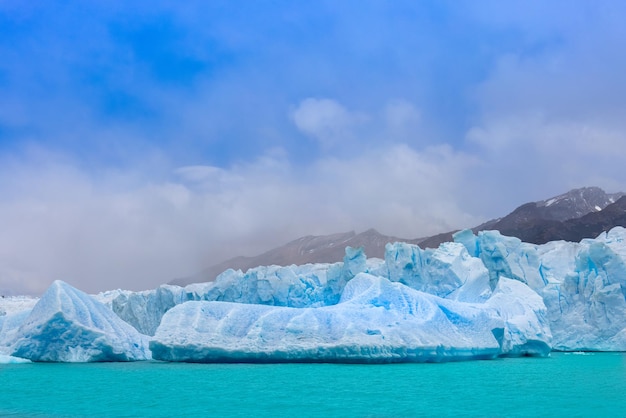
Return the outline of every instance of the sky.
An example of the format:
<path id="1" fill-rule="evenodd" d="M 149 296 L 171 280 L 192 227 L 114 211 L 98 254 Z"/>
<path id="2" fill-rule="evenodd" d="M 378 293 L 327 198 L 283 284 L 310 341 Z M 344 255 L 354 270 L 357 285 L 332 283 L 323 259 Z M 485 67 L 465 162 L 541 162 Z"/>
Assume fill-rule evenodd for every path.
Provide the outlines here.
<path id="1" fill-rule="evenodd" d="M 305 235 L 317 235 L 374 228 L 382 233 L 411 239 L 475 225 L 508 213 L 521 204 L 557 195 L 576 187 L 599 186 L 609 192 L 626 191 L 626 3 L 621 1 L 377 0 L 307 1 L 258 0 L 166 1 L 67 1 L 31 2 L 0 0 L 0 294 L 39 294 L 58 278 L 91 293 L 112 289 L 146 290 L 237 255 L 254 255 Z"/>

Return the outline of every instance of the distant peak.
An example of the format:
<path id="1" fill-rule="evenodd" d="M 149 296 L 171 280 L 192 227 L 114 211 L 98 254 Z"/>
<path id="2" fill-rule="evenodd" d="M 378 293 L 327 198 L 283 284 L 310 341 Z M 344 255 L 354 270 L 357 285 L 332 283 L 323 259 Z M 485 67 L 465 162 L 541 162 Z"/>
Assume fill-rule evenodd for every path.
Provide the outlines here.
<path id="1" fill-rule="evenodd" d="M 574 193 L 586 191 L 595 191 L 603 193 L 605 193 L 605 192 L 602 188 L 595 186 L 584 186 L 586 187 L 576 188 L 571 190 L 567 193 Z"/>
<path id="2" fill-rule="evenodd" d="M 594 210 L 601 210 L 609 204 L 615 201 L 625 193 L 620 192 L 611 194 L 606 193 L 602 188 L 595 186 L 589 186 L 587 187 L 575 188 L 567 192 L 535 203 L 537 207 L 542 207 L 549 208 L 555 206 L 564 206 L 585 205 L 590 211 Z M 596 209 L 597 206 L 601 209 Z"/>
<path id="3" fill-rule="evenodd" d="M 369 229 L 359 234 L 360 235 L 381 235 L 376 229 L 372 228 Z"/>

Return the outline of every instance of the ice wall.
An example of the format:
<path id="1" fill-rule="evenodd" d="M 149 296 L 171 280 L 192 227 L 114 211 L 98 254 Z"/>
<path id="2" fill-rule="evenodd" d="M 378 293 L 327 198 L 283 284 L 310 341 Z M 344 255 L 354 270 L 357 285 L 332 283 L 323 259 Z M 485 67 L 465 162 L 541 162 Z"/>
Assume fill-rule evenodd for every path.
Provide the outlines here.
<path id="1" fill-rule="evenodd" d="M 444 243 L 439 248 L 423 250 L 416 245 L 401 243 L 386 244 L 385 259 L 386 273 L 385 277 L 392 281 L 402 283 L 414 289 L 442 297 L 467 302 L 479 302 L 487 300 L 491 294 L 491 289 L 489 285 L 489 272 L 481 262 L 481 260 L 471 256 L 462 244 L 454 243 Z"/>
<path id="2" fill-rule="evenodd" d="M 293 361 L 354 362 L 425 362 L 492 358 L 505 353 L 516 355 L 546 355 L 550 350 L 548 329 L 531 315 L 525 319 L 534 326 L 531 333 L 521 327 L 515 327 L 515 311 L 505 318 L 493 306 L 507 305 L 506 300 L 517 298 L 514 292 L 500 292 L 498 301 L 493 304 L 465 303 L 441 298 L 380 277 L 360 273 L 346 285 L 338 304 L 316 308 L 295 308 L 213 302 L 188 302 L 174 308 L 166 313 L 150 346 L 155 359 L 170 361 L 209 362 L 270 362 Z M 534 304 L 545 308 L 538 297 Z M 521 337 L 513 334 L 521 332 L 529 334 Z"/>
<path id="3" fill-rule="evenodd" d="M 104 361 L 150 359 L 149 336 L 157 334 L 152 345 L 162 358 L 209 362 L 212 358 L 283 361 L 293 359 L 300 361 L 428 361 L 480 357 L 494 347 L 469 336 L 467 347 L 461 342 L 462 329 L 473 335 L 495 321 L 501 325 L 489 329 L 498 346 L 496 355 L 543 355 L 551 348 L 570 351 L 587 350 L 626 351 L 626 229 L 618 227 L 595 238 L 576 243 L 559 241 L 537 246 L 491 231 L 480 232 L 462 231 L 454 236 L 455 242 L 424 250 L 414 245 L 402 243 L 387 244 L 384 260 L 367 259 L 362 249 L 347 248 L 343 263 L 296 266 L 261 266 L 244 272 L 227 270 L 214 282 L 181 287 L 166 285 L 144 292 L 117 290 L 90 297 L 62 282 L 55 282 L 40 300 L 25 298 L 0 299 L 0 355 L 23 357 L 37 361 Z M 233 344 L 234 320 L 239 321 L 252 354 Z M 218 328 L 209 331 L 194 321 L 207 321 Z M 274 345 L 264 346 L 258 335 L 270 338 Z M 198 358 L 183 353 L 199 349 Z M 286 346 L 296 354 L 283 354 Z M 178 332 L 171 326 L 179 320 Z M 414 317 L 419 310 L 424 317 Z M 451 340 L 442 337 L 449 332 Z"/>
<path id="4" fill-rule="evenodd" d="M 516 238 L 506 237 L 495 231 L 484 231 L 475 235 L 468 231 L 459 232 L 453 237 L 480 258 L 488 270 L 492 286 L 496 286 L 501 277 L 509 277 L 527 284 L 541 296 L 548 310 L 547 315 L 553 336 L 553 349 L 568 351 L 588 350 L 607 351 L 626 351 L 626 228 L 616 227 L 594 239 L 587 239 L 577 243 L 559 241 L 538 245 L 523 243 Z"/>
<path id="5" fill-rule="evenodd" d="M 361 248 L 355 249 L 347 246 L 344 262 L 331 264 L 311 264 L 300 266 L 261 266 L 250 269 L 246 272 L 229 269 L 218 276 L 214 282 L 193 284 L 184 288 L 164 284 L 156 289 L 141 292 L 117 291 L 99 295 L 99 298 L 121 318 L 143 334 L 153 335 L 163 316 L 168 310 L 179 304 L 189 301 L 216 301 L 294 307 L 317 307 L 336 304 L 347 282 L 360 272 L 381 270 L 383 264 L 381 260 L 368 260 Z"/>

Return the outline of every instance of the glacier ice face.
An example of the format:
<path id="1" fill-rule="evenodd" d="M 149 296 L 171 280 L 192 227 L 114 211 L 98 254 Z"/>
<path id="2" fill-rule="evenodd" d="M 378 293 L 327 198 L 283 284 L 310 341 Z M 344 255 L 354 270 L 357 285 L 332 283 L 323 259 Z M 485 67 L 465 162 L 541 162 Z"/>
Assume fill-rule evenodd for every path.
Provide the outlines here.
<path id="1" fill-rule="evenodd" d="M 488 308 L 493 308 L 503 320 L 505 324 L 500 342 L 501 346 L 501 355 L 508 356 L 518 356 L 522 355 L 543 356 L 547 355 L 551 349 L 552 336 L 546 308 L 542 298 L 535 292 L 523 283 L 504 277 L 500 277 L 492 296 L 485 304 Z"/>
<path id="2" fill-rule="evenodd" d="M 487 300 L 491 294 L 489 283 L 489 272 L 478 258 L 472 257 L 463 245 L 458 243 L 444 243 L 439 248 L 423 250 L 416 245 L 401 243 L 386 244 L 385 259 L 389 280 L 402 283 L 414 289 L 442 297 L 467 302 L 478 302 Z"/>
<path id="3" fill-rule="evenodd" d="M 380 267 L 376 264 L 368 264 L 362 248 L 347 247 L 343 263 L 325 264 L 309 264 L 301 266 L 261 266 L 248 270 L 245 274 L 240 271 L 228 270 L 218 276 L 213 287 L 209 289 L 201 299 L 205 300 L 293 307 L 318 307 L 336 304 L 347 282 L 359 273 L 368 271 L 369 267 Z"/>
<path id="4" fill-rule="evenodd" d="M 575 259 L 575 270 L 564 275 L 562 282 L 549 285 L 541 292 L 548 307 L 555 341 L 555 348 L 562 350 L 583 350 L 622 351 L 626 350 L 626 267 L 624 258 L 612 250 L 610 246 L 602 242 L 588 241 L 583 243 Z"/>
<path id="5" fill-rule="evenodd" d="M 501 345 L 506 328 L 510 334 L 532 330 L 525 338 L 509 337 L 507 351 L 511 354 L 527 354 L 546 355 L 550 349 L 548 341 L 541 353 L 533 346 L 531 352 L 516 344 L 521 341 L 525 344 L 542 335 L 539 324 L 527 328 L 508 326 L 495 307 L 503 308 L 496 301 L 493 306 L 477 303 L 466 303 L 440 298 L 376 276 L 360 273 L 347 284 L 338 304 L 316 308 L 296 308 L 217 302 L 188 302 L 175 307 L 166 313 L 150 345 L 154 358 L 158 360 L 200 362 L 235 361 L 270 362 L 283 361 L 368 362 L 435 361 L 492 358 L 503 353 Z M 515 325 L 517 311 L 511 311 L 507 321 Z M 500 300 L 505 302 L 510 294 L 502 290 Z"/>
<path id="6" fill-rule="evenodd" d="M 25 296 L 16 296 L 14 297 L 4 297 L 0 298 L 0 354 L 8 355 L 10 350 L 10 346 L 15 339 L 16 332 L 28 316 L 32 309 L 39 299 Z"/>
<path id="7" fill-rule="evenodd" d="M 20 311 L 11 313 L 11 314 L 0 316 L 0 354 L 3 353 L 8 354 L 11 350 L 11 345 L 16 339 L 17 332 L 19 328 L 29 316 L 32 309 L 27 309 Z"/>
<path id="8" fill-rule="evenodd" d="M 172 307 L 189 300 L 194 300 L 199 297 L 192 292 L 188 292 L 185 288 L 169 285 L 162 285 L 155 289 L 140 292 L 118 291 L 114 294 L 101 295 L 100 297 L 105 303 L 114 313 L 141 333 L 147 335 L 154 335 L 164 313 Z"/>
<path id="9" fill-rule="evenodd" d="M 465 247 L 471 257 L 479 257 L 480 251 L 479 242 L 476 235 L 470 229 L 466 229 L 457 232 L 453 234 L 453 242 L 462 244 Z"/>
<path id="10" fill-rule="evenodd" d="M 453 237 L 467 248 L 471 248 L 489 270 L 492 286 L 496 286 L 501 277 L 508 277 L 526 283 L 542 297 L 547 309 L 547 316 L 553 336 L 553 349 L 568 351 L 589 350 L 608 351 L 626 351 L 626 228 L 616 227 L 594 239 L 586 239 L 578 243 L 559 241 L 538 245 L 524 243 L 515 238 L 505 237 L 496 231 L 484 231 L 475 236 L 469 230 L 458 233 Z"/>
<path id="11" fill-rule="evenodd" d="M 229 269 L 218 276 L 214 282 L 188 285 L 184 288 L 165 284 L 155 289 L 141 292 L 119 291 L 108 292 L 98 295 L 99 299 L 108 306 L 122 319 L 141 333 L 152 336 L 160 323 L 163 315 L 171 308 L 184 302 L 204 300 L 294 307 L 316 307 L 336 304 L 347 282 L 360 272 L 382 270 L 383 262 L 377 259 L 367 260 L 362 248 L 347 247 L 343 263 L 281 266 L 261 266 L 250 269 L 245 273 Z"/>
<path id="12" fill-rule="evenodd" d="M 454 234 L 453 238 L 460 241 L 466 248 L 471 248 L 475 256 L 479 257 L 489 273 L 491 287 L 495 288 L 499 277 L 503 276 L 523 282 L 535 290 L 543 288 L 545 283 L 539 272 L 540 262 L 537 249 L 537 245 L 526 243 L 515 237 L 502 236 L 499 231 L 480 231 L 474 243 L 468 236 L 466 232 Z"/>
<path id="13" fill-rule="evenodd" d="M 603 243 L 607 245 L 623 259 L 626 259 L 626 228 L 622 227 L 615 227 L 608 231 L 600 234 L 594 241 Z M 583 242 L 588 242 L 588 240 L 583 240 Z"/>
<path id="14" fill-rule="evenodd" d="M 166 285 L 145 292 L 111 291 L 92 297 L 56 281 L 39 301 L 31 298 L 0 299 L 0 356 L 14 355 L 40 361 L 89 361 L 138 360 L 150 358 L 147 335 L 156 335 L 150 345 L 159 359 L 194 361 L 341 361 L 352 362 L 437 361 L 501 356 L 546 355 L 551 348 L 568 351 L 583 350 L 626 351 L 626 229 L 618 227 L 595 238 L 575 243 L 559 241 L 535 246 L 493 231 L 480 232 L 462 231 L 454 235 L 455 242 L 424 250 L 415 245 L 396 243 L 387 245 L 384 260 L 366 258 L 362 249 L 347 248 L 343 263 L 296 266 L 260 266 L 246 272 L 227 270 L 214 282 L 190 285 L 184 288 Z"/>
<path id="15" fill-rule="evenodd" d="M 165 285 L 153 290 L 139 292 L 117 291 L 99 295 L 100 299 L 104 302 L 122 319 L 144 334 L 153 335 L 163 316 L 172 307 L 187 301 L 218 301 L 302 308 L 328 306 L 337 304 L 346 285 L 358 273 L 365 272 L 397 281 L 431 294 L 465 302 L 484 302 L 491 294 L 488 272 L 479 259 L 470 256 L 461 244 L 448 243 L 435 250 L 422 250 L 415 245 L 396 243 L 387 245 L 385 260 L 367 259 L 362 248 L 347 247 L 344 262 L 329 264 L 311 264 L 299 266 L 261 266 L 245 271 L 227 270 L 218 276 L 215 282 L 190 285 L 184 288 Z"/>
<path id="16" fill-rule="evenodd" d="M 218 276 L 214 286 L 207 294 L 206 300 L 222 301 L 239 303 L 297 307 L 314 306 L 323 306 L 326 302 L 326 298 L 335 296 L 330 292 L 326 292 L 328 282 L 341 277 L 341 265 L 316 264 L 315 265 L 293 266 L 262 266 L 250 269 L 245 274 L 240 271 L 228 270 Z M 339 282 L 337 288 L 343 287 Z"/>
<path id="17" fill-rule="evenodd" d="M 15 333 L 14 341 L 11 345 L 11 355 L 36 361 L 61 362 L 124 361 L 145 360 L 150 358 L 147 342 L 147 337 L 140 334 L 133 328 L 121 320 L 108 308 L 88 295 L 61 281 L 55 281 L 44 294 Z"/>

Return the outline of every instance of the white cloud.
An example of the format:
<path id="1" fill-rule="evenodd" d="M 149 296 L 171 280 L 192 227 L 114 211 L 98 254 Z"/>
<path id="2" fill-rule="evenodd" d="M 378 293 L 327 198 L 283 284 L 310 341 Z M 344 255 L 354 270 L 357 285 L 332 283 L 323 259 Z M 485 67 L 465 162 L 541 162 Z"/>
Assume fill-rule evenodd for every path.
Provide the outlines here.
<path id="1" fill-rule="evenodd" d="M 327 157 L 305 166 L 293 166 L 279 151 L 272 151 L 252 161 L 227 168 L 196 166 L 173 169 L 170 178 L 126 187 L 116 180 L 135 177 L 132 171 L 110 179 L 93 175 L 67 160 L 36 167 L 28 158 L 0 168 L 0 179 L 10 176 L 23 193 L 0 193 L 0 289 L 16 289 L 16 283 L 21 283 L 20 291 L 40 293 L 53 279 L 62 279 L 90 292 L 116 288 L 145 289 L 198 270 L 235 255 L 252 255 L 307 234 L 320 234 L 374 227 L 384 233 L 407 237 L 417 237 L 461 226 L 469 226 L 481 220 L 468 215 L 458 204 L 459 177 L 474 164 L 473 159 L 445 147 L 417 151 L 404 144 L 344 158 Z"/>
<path id="2" fill-rule="evenodd" d="M 191 56 L 205 56 L 207 42 L 263 52 L 257 60 L 234 60 L 232 68 L 200 74 L 187 87 L 157 83 L 143 67 L 124 60 L 128 44 L 112 39 L 105 20 L 97 12 L 81 24 L 91 35 L 87 44 L 75 44 L 74 32 L 64 33 L 54 25 L 28 39 L 55 41 L 33 51 L 7 44 L 7 80 L 0 108 L 0 121 L 23 142 L 31 136 L 92 160 L 80 162 L 43 150 L 0 161 L 0 288 L 40 292 L 54 279 L 65 279 L 90 292 L 115 287 L 148 288 L 235 255 L 251 255 L 306 234 L 320 234 L 374 227 L 387 234 L 414 238 L 481 222 L 485 216 L 500 216 L 520 204 L 584 185 L 599 185 L 610 191 L 625 190 L 626 124 L 624 55 L 619 53 L 624 37 L 622 6 L 562 7 L 558 15 L 542 1 L 512 5 L 495 1 L 487 7 L 470 2 L 459 6 L 470 18 L 458 21 L 477 31 L 462 42 L 457 32 L 438 44 L 436 32 L 410 40 L 403 31 L 381 32 L 377 44 L 361 38 L 363 24 L 354 26 L 353 12 L 346 9 L 341 19 L 352 26 L 336 33 L 358 32 L 359 37 L 336 48 L 325 41 L 302 54 L 301 39 L 289 44 L 271 37 L 258 44 L 258 35 L 277 20 L 263 19 L 243 32 L 229 30 L 242 25 L 207 25 L 202 13 L 173 11 L 180 20 L 196 22 L 185 37 Z M 155 115 L 147 119 L 102 114 L 102 101 L 118 90 L 138 99 Z M 93 57 L 104 57 L 104 85 L 86 85 L 71 73 L 94 64 Z M 302 138 L 294 135 L 291 123 L 321 148 L 293 162 L 281 148 L 253 157 L 263 147 L 281 147 L 295 154 L 302 149 Z M 472 125 L 465 138 L 449 138 L 435 127 L 449 122 L 455 126 Z M 286 119 L 287 102 L 301 91 L 323 91 L 332 97 L 306 98 L 294 106 Z M 88 167 L 90 162 L 99 160 L 135 166 L 127 169 Z M 464 92 L 448 99 L 445 87 L 449 81 Z M 456 65 L 467 58 L 466 45 L 479 62 Z M 461 100 L 471 93 L 470 100 L 448 108 L 446 100 Z M 475 86 L 475 73 L 485 71 L 485 81 Z M 216 161 L 236 161 L 229 166 L 215 167 Z M 379 62 L 362 74 L 363 63 Z M 455 146 L 422 147 L 445 141 Z M 407 27 L 414 28 L 413 17 L 405 16 Z M 387 94 L 407 97 L 388 101 Z M 359 103 L 358 111 L 345 103 Z M 493 63 L 494 53 L 503 55 Z"/>
<path id="3" fill-rule="evenodd" d="M 181 167 L 175 170 L 175 172 L 183 181 L 198 182 L 205 182 L 218 177 L 222 174 L 223 170 L 217 167 L 211 166 L 195 165 L 197 166 L 189 166 Z"/>
<path id="4" fill-rule="evenodd" d="M 489 195 L 498 195 L 505 201 L 520 203 L 541 199 L 577 187 L 596 185 L 612 192 L 626 189 L 626 175 L 620 167 L 626 155 L 626 105 L 624 101 L 626 84 L 621 81 L 625 61 L 623 56 L 614 52 L 623 41 L 623 29 L 611 7 L 571 7 L 558 22 L 540 10 L 544 7 L 539 5 L 525 13 L 540 13 L 541 18 L 496 9 L 483 17 L 498 20 L 502 17 L 507 25 L 513 24 L 525 38 L 526 47 L 503 54 L 496 60 L 484 81 L 471 89 L 473 112 L 472 128 L 467 131 L 466 145 L 482 159 L 483 165 L 472 174 L 485 185 L 476 200 L 485 202 L 494 201 Z M 589 31 L 580 29 L 583 22 L 585 27 L 595 27 Z"/>
<path id="5" fill-rule="evenodd" d="M 419 123 L 421 118 L 420 111 L 410 102 L 406 100 L 398 99 L 389 102 L 384 109 L 384 115 L 388 126 L 394 131 L 415 128 Z"/>
<path id="6" fill-rule="evenodd" d="M 291 115 L 292 119 L 296 126 L 301 132 L 314 138 L 325 148 L 331 148 L 341 142 L 351 140 L 353 137 L 352 129 L 365 121 L 366 117 L 362 114 L 351 112 L 334 100 L 328 99 L 307 98 L 300 103 L 293 111 Z"/>
<path id="7" fill-rule="evenodd" d="M 626 153 L 626 124 L 610 123 L 589 118 L 578 120 L 563 117 L 557 118 L 534 112 L 517 111 L 491 115 L 482 119 L 481 124 L 468 131 L 467 141 L 478 146 L 477 152 L 483 162 L 482 166 L 474 171 L 473 176 L 481 181 L 483 186 L 475 197 L 478 202 L 493 202 L 494 196 L 499 196 L 502 202 L 510 202 L 512 206 L 528 201 L 539 200 L 575 188 L 587 186 L 599 186 L 609 192 L 624 191 L 626 183 L 626 174 L 622 168 Z M 500 209 L 502 214 L 512 210 L 514 206 Z"/>

